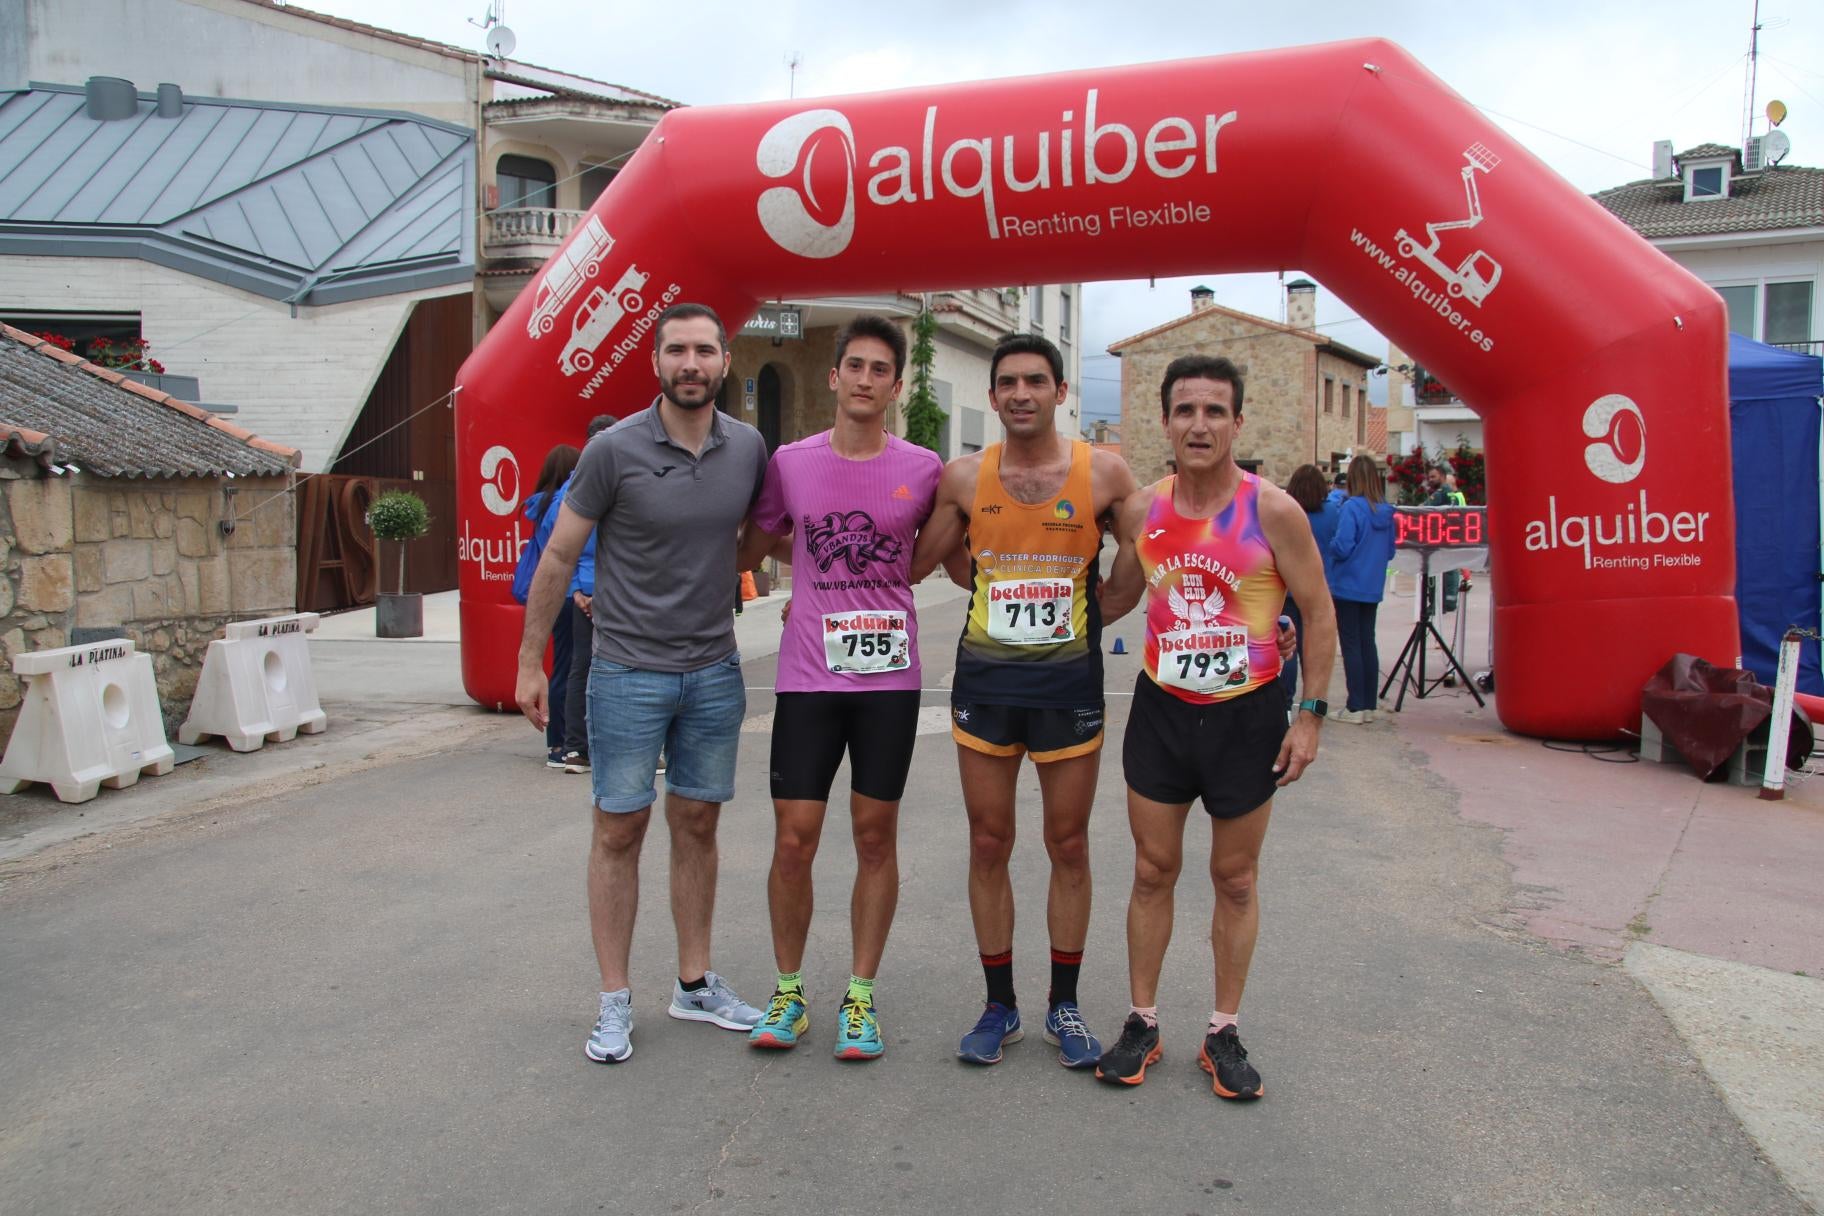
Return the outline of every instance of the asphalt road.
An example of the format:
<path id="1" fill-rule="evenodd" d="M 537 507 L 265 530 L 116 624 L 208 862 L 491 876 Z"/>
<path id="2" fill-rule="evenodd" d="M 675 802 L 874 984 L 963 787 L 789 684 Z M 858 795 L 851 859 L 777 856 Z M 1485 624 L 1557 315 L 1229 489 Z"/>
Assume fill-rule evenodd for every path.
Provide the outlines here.
<path id="1" fill-rule="evenodd" d="M 0 889 L 0 1212 L 842 1212 L 1433 1213 L 1802 1213 L 1808 1210 L 1765 1164 L 1650 996 L 1622 968 L 1549 950 L 1516 930 L 1495 833 L 1457 820 L 1450 792 L 1385 730 L 1330 726 L 1316 768 L 1278 803 L 1263 862 L 1264 928 L 1241 1024 L 1270 1096 L 1245 1107 L 1214 1099 L 1194 1053 L 1211 1002 L 1202 822 L 1194 814 L 1161 1001 L 1166 1057 L 1134 1091 L 1061 1070 L 1035 1031 L 994 1069 L 964 1067 L 951 1054 L 982 1000 L 963 882 L 967 839 L 947 734 L 922 735 L 902 816 L 900 911 L 877 993 L 889 1053 L 865 1066 L 830 1059 L 835 999 L 847 972 L 847 888 L 854 866 L 839 811 L 827 826 L 807 973 L 814 1004 L 810 1039 L 792 1054 L 755 1054 L 739 1035 L 665 1018 L 673 961 L 662 830 L 649 835 L 635 951 L 636 1053 L 626 1065 L 594 1066 L 580 1052 L 596 1008 L 581 875 L 589 826 L 584 779 L 545 771 L 533 731 L 507 719 L 447 752 L 378 767 L 138 836 L 118 849 L 97 841 Z M 752 1001 L 764 999 L 772 974 L 763 885 L 772 836 L 764 733 L 744 735 L 738 797 L 725 811 L 715 965 Z M 1091 1026 L 1112 1039 L 1127 1001 L 1122 921 L 1131 858 L 1116 745 L 1107 753 L 1092 831 L 1097 900 L 1081 995 Z M 1015 976 L 1029 1008 L 1042 1010 L 1046 963 L 1036 779 L 1025 770 Z M 961 607 L 926 612 L 927 686 L 941 685 Z M 1131 689 L 1135 657 L 1109 659 L 1109 689 Z M 1111 739 L 1119 741 L 1128 698 L 1110 698 Z M 750 686 L 771 686 L 771 659 L 748 664 Z M 751 692 L 750 715 L 771 709 L 771 693 Z"/>

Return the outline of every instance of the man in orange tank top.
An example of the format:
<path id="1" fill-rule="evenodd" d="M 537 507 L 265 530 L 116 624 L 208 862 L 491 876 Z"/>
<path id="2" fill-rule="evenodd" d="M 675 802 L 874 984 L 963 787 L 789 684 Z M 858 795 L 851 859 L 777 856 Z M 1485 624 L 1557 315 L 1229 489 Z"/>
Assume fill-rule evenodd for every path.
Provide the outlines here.
<path id="1" fill-rule="evenodd" d="M 1015 834 L 1015 789 L 1023 755 L 1030 753 L 1039 771 L 1045 844 L 1051 861 L 1048 913 L 1051 941 L 1051 984 L 1044 1033 L 1066 1067 L 1093 1068 L 1101 1051 L 1078 1011 L 1076 990 L 1091 905 L 1087 824 L 1096 788 L 1103 714 L 1097 555 L 1104 523 L 1136 487 L 1122 458 L 1058 434 L 1053 418 L 1068 392 L 1057 347 L 1038 335 L 1020 334 L 1002 340 L 992 358 L 989 398 L 1005 429 L 1004 442 L 949 462 L 939 483 L 933 515 L 919 534 L 911 577 L 919 581 L 969 537 L 971 608 L 958 651 L 952 710 L 963 796 L 972 836 L 968 892 L 988 992 L 984 1013 L 959 1046 L 959 1058 L 977 1064 L 997 1063 L 1003 1046 L 1024 1036 L 1012 982 L 1013 896 L 1008 870 Z"/>
<path id="2" fill-rule="evenodd" d="M 1158 980 L 1172 930 L 1174 888 L 1181 869 L 1185 823 L 1190 804 L 1200 798 L 1210 817 L 1215 1007 L 1197 1056 L 1217 1095 L 1229 1099 L 1261 1097 L 1265 1089 L 1237 1035 L 1237 1016 L 1258 932 L 1257 865 L 1276 790 L 1296 781 L 1315 757 L 1336 646 L 1336 623 L 1320 557 L 1306 514 L 1290 496 L 1236 464 L 1233 445 L 1243 423 L 1244 381 L 1229 359 L 1186 355 L 1167 367 L 1161 389 L 1163 422 L 1178 472 L 1128 496 L 1117 518 L 1118 551 L 1102 602 L 1111 622 L 1146 597 L 1145 669 L 1138 676 L 1122 754 L 1136 858 L 1127 925 L 1132 1008 L 1118 1039 L 1101 1057 L 1096 1076 L 1111 1083 L 1138 1085 L 1161 1053 L 1157 1011 Z M 1273 642 L 1274 622 L 1288 590 L 1305 611 L 1305 696 L 1289 729 Z"/>

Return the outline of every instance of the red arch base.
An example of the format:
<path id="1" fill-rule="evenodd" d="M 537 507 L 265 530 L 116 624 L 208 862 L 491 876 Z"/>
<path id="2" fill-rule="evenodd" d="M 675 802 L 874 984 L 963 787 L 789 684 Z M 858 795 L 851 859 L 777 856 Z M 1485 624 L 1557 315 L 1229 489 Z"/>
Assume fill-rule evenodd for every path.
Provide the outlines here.
<path id="1" fill-rule="evenodd" d="M 652 317 L 673 300 L 708 302 L 733 324 L 763 299 L 1297 267 L 1313 274 L 1473 405 L 1486 421 L 1500 720 L 1522 734 L 1601 739 L 1638 725 L 1640 686 L 1676 650 L 1733 666 L 1737 653 L 1723 307 L 1718 297 L 1545 167 L 1392 43 L 1361 41 L 1282 51 L 828 100 L 677 110 L 666 116 L 563 249 L 463 366 L 457 403 L 464 682 L 480 703 L 510 707 L 521 615 L 508 590 L 525 523 L 517 514 L 523 482 L 552 443 L 573 440 L 591 414 L 643 408 L 654 391 L 647 355 Z"/>

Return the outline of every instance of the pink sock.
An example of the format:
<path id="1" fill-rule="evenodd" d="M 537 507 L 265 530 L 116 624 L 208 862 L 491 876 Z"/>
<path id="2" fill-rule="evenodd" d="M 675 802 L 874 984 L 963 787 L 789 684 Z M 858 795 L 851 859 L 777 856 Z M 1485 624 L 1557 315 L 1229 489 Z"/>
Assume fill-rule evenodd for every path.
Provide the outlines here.
<path id="1" fill-rule="evenodd" d="M 1131 1006 L 1131 1013 L 1140 1016 L 1146 1025 L 1156 1029 L 1158 1025 L 1158 1017 L 1157 1006 L 1145 1007 Z"/>
<path id="2" fill-rule="evenodd" d="M 1214 1011 L 1211 1016 L 1208 1029 L 1208 1033 L 1214 1034 L 1219 1032 L 1226 1027 L 1238 1025 L 1238 1018 L 1237 1014 Z"/>

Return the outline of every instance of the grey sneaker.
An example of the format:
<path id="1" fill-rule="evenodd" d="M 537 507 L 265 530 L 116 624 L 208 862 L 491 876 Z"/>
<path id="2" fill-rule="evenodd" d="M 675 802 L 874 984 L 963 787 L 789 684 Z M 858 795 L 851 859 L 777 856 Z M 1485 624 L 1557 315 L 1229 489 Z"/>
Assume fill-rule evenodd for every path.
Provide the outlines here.
<path id="1" fill-rule="evenodd" d="M 630 998 L 630 990 L 624 988 L 614 992 L 600 993 L 600 1012 L 593 1030 L 585 1045 L 585 1053 L 590 1060 L 600 1063 L 615 1063 L 627 1060 L 632 1054 L 631 1032 L 633 1025 L 633 1014 Z"/>
<path id="2" fill-rule="evenodd" d="M 747 1031 L 759 1023 L 763 1016 L 762 1011 L 742 1001 L 720 976 L 713 972 L 706 972 L 705 987 L 686 993 L 675 980 L 673 999 L 667 1011 L 675 1019 L 708 1022 L 725 1029 Z"/>

